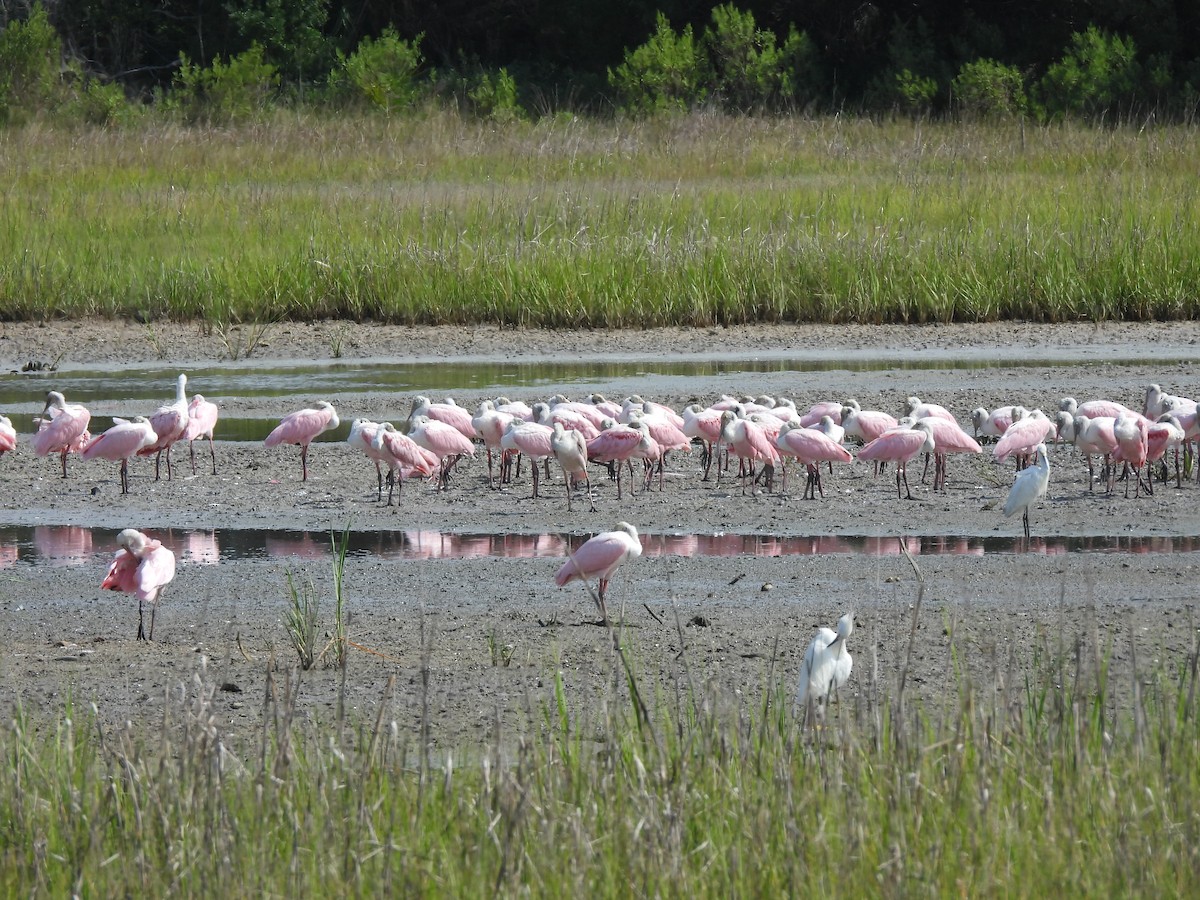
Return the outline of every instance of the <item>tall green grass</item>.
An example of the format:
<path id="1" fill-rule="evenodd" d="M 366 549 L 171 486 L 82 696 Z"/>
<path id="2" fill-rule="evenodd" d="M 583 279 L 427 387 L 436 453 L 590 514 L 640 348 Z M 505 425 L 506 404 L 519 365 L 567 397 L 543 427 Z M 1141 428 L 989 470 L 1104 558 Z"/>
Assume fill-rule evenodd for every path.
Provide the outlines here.
<path id="1" fill-rule="evenodd" d="M 408 120 L 280 114 L 269 123 L 228 129 L 151 125 L 135 130 L 64 131 L 37 125 L 0 132 L 5 201 L 0 207 L 0 316 L 11 318 L 100 315 L 235 322 L 340 317 L 407 323 L 485 322 L 556 327 L 734 323 L 754 321 L 899 322 L 1191 318 L 1198 312 L 1200 273 L 1200 142 L 1194 128 L 1121 129 L 884 123 L 839 118 L 764 120 L 704 114 L 639 123 L 556 118 L 499 125 L 435 112 Z"/>
<path id="2" fill-rule="evenodd" d="M 821 727 L 799 723 L 770 663 L 760 686 L 737 700 L 693 681 L 684 658 L 673 695 L 657 696 L 648 720 L 629 698 L 636 673 L 612 659 L 613 701 L 604 711 L 576 707 L 560 673 L 547 672 L 548 695 L 523 732 L 487 747 L 456 748 L 433 761 L 417 737 L 384 720 L 393 680 L 373 717 L 358 723 L 305 723 L 295 714 L 301 676 L 268 672 L 259 740 L 234 744 L 221 730 L 205 666 L 172 697 L 159 731 L 103 730 L 71 708 L 58 718 L 20 714 L 0 731 L 0 753 L 9 775 L 0 782 L 0 889 L 5 895 L 192 896 L 432 895 L 669 896 L 1185 896 L 1194 894 L 1200 863 L 1200 743 L 1196 717 L 1197 654 L 1138 674 L 1119 707 L 1113 700 L 1105 651 L 1096 642 L 1062 640 L 1066 651 L 1014 655 L 996 683 L 974 683 L 965 671 L 950 679 L 943 701 L 924 706 L 905 700 L 905 684 L 880 684 L 868 651 L 859 651 L 857 700 L 844 696 Z"/>

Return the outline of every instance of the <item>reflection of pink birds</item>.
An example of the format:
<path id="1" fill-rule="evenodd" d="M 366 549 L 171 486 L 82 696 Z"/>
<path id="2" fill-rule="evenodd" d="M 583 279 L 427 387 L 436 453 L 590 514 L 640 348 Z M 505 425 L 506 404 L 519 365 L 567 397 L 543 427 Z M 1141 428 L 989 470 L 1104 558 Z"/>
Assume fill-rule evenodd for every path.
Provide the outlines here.
<path id="1" fill-rule="evenodd" d="M 457 426 L 419 415 L 410 420 L 409 437 L 420 446 L 436 455 L 440 461 L 441 466 L 438 482 L 438 490 L 445 490 L 448 486 L 450 471 L 462 456 L 467 455 L 473 456 L 475 452 L 473 440 L 465 435 Z M 474 428 L 470 424 L 470 417 L 468 413 L 467 421 L 470 434 L 474 435 Z"/>
<path id="2" fill-rule="evenodd" d="M 182 438 L 189 424 L 189 407 L 185 393 L 186 375 L 181 373 L 177 378 L 176 398 L 173 403 L 161 407 L 148 419 L 156 434 L 156 439 L 153 444 L 138 451 L 138 455 L 146 456 L 156 454 L 156 481 L 160 476 L 160 463 L 165 450 L 166 456 L 168 479 L 172 478 L 170 452 L 172 445 Z"/>
<path id="3" fill-rule="evenodd" d="M 189 421 L 186 429 L 180 440 L 188 441 L 193 474 L 196 473 L 194 450 L 194 440 L 205 438 L 209 441 L 213 475 L 217 474 L 215 459 L 214 432 L 219 415 L 219 408 L 216 404 L 206 400 L 202 394 L 194 394 L 188 406 Z"/>
<path id="4" fill-rule="evenodd" d="M 121 494 L 128 494 L 128 481 L 127 472 L 129 459 L 143 449 L 153 444 L 158 437 L 147 418 L 142 416 L 138 416 L 131 420 L 113 418 L 114 425 L 90 441 L 81 454 L 84 461 L 96 458 L 121 462 L 120 470 Z"/>
<path id="5" fill-rule="evenodd" d="M 858 454 L 858 459 L 882 462 L 895 462 L 896 468 L 897 493 L 900 498 L 902 479 L 907 499 L 913 499 L 906 478 L 906 463 L 922 452 L 935 452 L 935 443 L 931 427 L 927 419 L 916 421 L 910 429 L 896 428 L 885 433 L 866 445 Z"/>
<path id="6" fill-rule="evenodd" d="M 87 432 L 91 414 L 84 406 L 77 404 L 67 404 L 62 393 L 50 390 L 46 396 L 46 403 L 39 424 L 39 429 L 31 441 L 35 454 L 45 456 L 52 452 L 59 452 L 61 456 L 63 477 L 66 478 L 66 455 L 72 451 L 80 452 L 90 437 Z"/>
<path id="7" fill-rule="evenodd" d="M 17 444 L 17 434 L 10 420 L 4 416 L 0 416 L 0 455 L 14 450 Z"/>
<path id="8" fill-rule="evenodd" d="M 151 539 L 136 529 L 128 528 L 119 533 L 117 541 L 121 548 L 116 554 L 101 587 L 134 594 L 139 601 L 139 617 L 138 640 L 153 640 L 155 610 L 163 589 L 173 579 L 175 572 L 175 555 L 156 540 Z M 153 605 L 149 634 L 145 632 L 143 625 L 143 605 L 147 602 Z"/>
<path id="9" fill-rule="evenodd" d="M 588 540 L 564 563 L 555 576 L 555 582 L 560 588 L 576 578 L 587 580 L 598 578 L 597 598 L 602 616 L 607 619 L 605 599 L 608 584 L 618 567 L 627 559 L 635 559 L 643 553 L 636 527 L 626 522 L 618 522 L 613 531 L 598 534 Z"/>
<path id="10" fill-rule="evenodd" d="M 315 408 L 299 410 L 286 416 L 264 441 L 264 446 L 269 448 L 284 444 L 296 444 L 301 447 L 302 481 L 307 481 L 307 455 L 309 444 L 321 433 L 336 428 L 340 423 L 333 405 L 326 401 L 319 401 Z"/>
<path id="11" fill-rule="evenodd" d="M 389 467 L 388 479 L 389 492 L 387 505 L 392 505 L 394 490 L 398 495 L 402 490 L 404 479 L 415 475 L 422 478 L 431 476 L 438 469 L 440 461 L 434 453 L 420 446 L 411 438 L 396 430 L 391 422 L 377 426 L 372 442 L 372 448 Z"/>
<path id="12" fill-rule="evenodd" d="M 90 528 L 84 528 L 76 526 L 35 526 L 33 536 L 33 544 L 41 561 L 49 561 L 50 566 L 73 566 L 90 560 L 93 554 L 92 532 Z"/>
<path id="13" fill-rule="evenodd" d="M 514 419 L 501 437 L 501 449 L 514 454 L 521 454 L 529 458 L 532 475 L 533 485 L 532 498 L 537 498 L 539 494 L 540 468 L 543 461 L 553 454 L 551 440 L 554 430 L 546 425 L 536 422 L 526 422 Z"/>
<path id="14" fill-rule="evenodd" d="M 818 490 L 823 498 L 823 488 L 821 484 L 820 461 L 851 463 L 853 457 L 847 450 L 819 429 L 802 427 L 798 420 L 786 424 L 776 439 L 777 446 L 782 454 L 796 458 L 798 462 L 806 466 L 808 477 L 803 499 L 814 499 Z M 786 468 L 784 478 L 784 488 L 786 491 Z"/>

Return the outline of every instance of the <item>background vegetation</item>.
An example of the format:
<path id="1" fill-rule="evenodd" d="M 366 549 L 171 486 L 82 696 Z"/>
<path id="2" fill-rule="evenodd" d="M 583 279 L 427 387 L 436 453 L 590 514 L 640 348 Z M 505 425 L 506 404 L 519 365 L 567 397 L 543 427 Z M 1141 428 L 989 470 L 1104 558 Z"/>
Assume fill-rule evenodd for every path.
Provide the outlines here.
<path id="1" fill-rule="evenodd" d="M 790 321 L 865 322 L 1038 321 L 1188 319 L 1200 314 L 1200 179 L 1200 142 L 1189 126 L 1101 129 L 1063 122 L 1024 129 L 1017 123 L 875 123 L 862 119 L 759 118 L 704 112 L 627 122 L 567 116 L 501 123 L 435 110 L 395 119 L 364 112 L 327 117 L 281 109 L 260 121 L 232 127 L 171 122 L 75 130 L 33 123 L 0 133 L 6 200 L 0 207 L 0 317 L 31 319 L 92 315 L 228 323 L 324 317 L 429 324 L 478 322 L 551 327 L 612 327 Z"/>
<path id="2" fill-rule="evenodd" d="M 208 8 L 64 1 L 0 7 L 0 159 L 10 200 L 0 212 L 0 318 L 92 315 L 195 319 L 214 324 L 326 317 L 431 323 L 482 321 L 516 325 L 616 327 L 761 321 L 888 322 L 1193 318 L 1200 259 L 1195 138 L 1197 15 L 1162 7 L 1152 32 L 1136 16 L 1069 21 L 1054 4 L 1040 4 L 1036 36 L 1011 7 L 966 4 L 958 13 L 929 4 L 860 7 L 851 22 L 836 4 L 813 4 L 801 23 L 733 4 L 674 10 L 572 4 L 548 32 L 540 9 L 498 7 L 457 11 L 460 28 L 450 28 L 449 5 L 351 8 L 326 0 L 287 4 L 266 0 Z M 624 43 L 609 47 L 611 19 Z"/>
<path id="3" fill-rule="evenodd" d="M 207 4 L 192 0 L 1 0 L 0 28 L 0 113 L 10 121 L 46 111 L 100 119 L 117 117 L 123 100 L 173 107 L 193 116 L 245 115 L 264 103 L 336 105 L 364 103 L 394 113 L 423 98 L 485 116 L 546 115 L 564 111 L 605 113 L 713 106 L 729 112 L 898 113 L 913 115 L 1080 117 L 1095 121 L 1192 120 L 1200 100 L 1200 6 L 1183 0 L 1136 0 L 1082 5 L 1071 0 L 986 0 L 779 4 L 755 0 L 720 4 L 707 0 L 602 0 L 391 3 L 374 0 L 228 0 Z M 250 95 L 233 102 L 232 91 Z"/>

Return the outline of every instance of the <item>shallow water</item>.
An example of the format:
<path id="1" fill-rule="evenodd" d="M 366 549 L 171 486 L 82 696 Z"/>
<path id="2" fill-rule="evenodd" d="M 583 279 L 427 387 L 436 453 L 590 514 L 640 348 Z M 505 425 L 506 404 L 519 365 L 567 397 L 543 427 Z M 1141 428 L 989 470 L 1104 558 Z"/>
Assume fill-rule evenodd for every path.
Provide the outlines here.
<path id="1" fill-rule="evenodd" d="M 790 537 L 727 533 L 719 534 L 642 534 L 644 556 L 771 556 L 849 554 L 876 557 L 901 555 L 901 539 L 912 556 L 1011 554 L 1166 553 L 1200 550 L 1200 536 L 1119 536 L 1061 537 L 965 537 L 930 535 L 903 537 L 822 535 Z M 589 535 L 465 533 L 413 529 L 398 531 L 350 531 L 347 556 L 372 556 L 387 560 L 562 557 L 585 541 Z M 146 531 L 174 551 L 181 564 L 212 565 L 246 559 L 332 559 L 333 536 L 326 532 L 246 529 L 203 530 L 169 529 Z M 50 567 L 99 564 L 115 553 L 117 529 L 89 528 L 74 526 L 0 526 L 0 568 L 25 564 Z"/>

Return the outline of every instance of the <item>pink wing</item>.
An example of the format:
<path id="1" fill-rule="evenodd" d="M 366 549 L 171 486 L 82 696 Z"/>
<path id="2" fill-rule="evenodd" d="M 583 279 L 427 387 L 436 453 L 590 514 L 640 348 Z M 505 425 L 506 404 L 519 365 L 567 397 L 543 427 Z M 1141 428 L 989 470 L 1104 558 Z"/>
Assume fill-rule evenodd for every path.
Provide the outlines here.
<path id="1" fill-rule="evenodd" d="M 122 548 L 118 550 L 100 588 L 105 589 L 131 593 L 137 589 L 136 574 L 139 562 L 137 557 Z"/>

